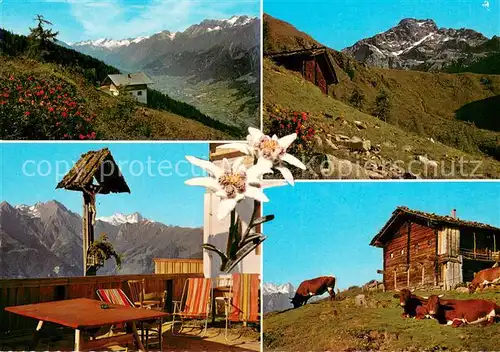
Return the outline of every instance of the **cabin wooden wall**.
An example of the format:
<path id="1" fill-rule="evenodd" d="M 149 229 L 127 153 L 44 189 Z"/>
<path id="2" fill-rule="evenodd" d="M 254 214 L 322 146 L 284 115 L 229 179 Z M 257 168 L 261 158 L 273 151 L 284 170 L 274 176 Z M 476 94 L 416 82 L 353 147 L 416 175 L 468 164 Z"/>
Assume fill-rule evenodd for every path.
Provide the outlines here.
<path id="1" fill-rule="evenodd" d="M 328 88 L 327 83 L 320 65 L 318 64 L 316 64 L 316 81 L 315 83 L 320 89 L 324 94 L 328 94 Z"/>
<path id="2" fill-rule="evenodd" d="M 158 258 L 153 259 L 155 267 L 155 274 L 183 274 L 194 273 L 203 274 L 203 259 L 174 259 Z"/>
<path id="3" fill-rule="evenodd" d="M 436 235 L 435 230 L 421 224 L 406 222 L 396 232 L 393 238 L 384 248 L 384 286 L 388 290 L 400 289 L 410 287 L 433 286 L 436 280 Z"/>
<path id="4" fill-rule="evenodd" d="M 313 57 L 312 59 L 305 60 L 304 63 L 304 70 L 303 74 L 305 79 L 308 81 L 313 82 L 311 83 L 316 84 L 316 62 Z"/>
<path id="5" fill-rule="evenodd" d="M 439 285 L 443 287 L 443 289 L 451 289 L 463 281 L 462 268 L 462 259 L 460 251 L 460 229 L 456 228 L 446 227 L 438 230 L 438 254 L 441 260 L 439 267 L 439 277 L 440 275 Z"/>
<path id="6" fill-rule="evenodd" d="M 29 304 L 58 300 L 78 298 L 85 298 L 98 299 L 95 289 L 104 288 L 121 288 L 130 298 L 130 292 L 127 281 L 145 279 L 147 292 L 154 292 L 167 290 L 167 311 L 171 311 L 171 300 L 180 300 L 185 281 L 191 277 L 204 277 L 200 274 L 167 274 L 163 275 L 151 274 L 144 275 L 130 275 L 108 276 L 53 278 L 31 279 L 20 279 L 0 280 L 0 336 L 4 333 L 20 330 L 34 330 L 37 322 L 33 319 L 19 316 L 5 311 L 4 307 L 11 306 Z"/>

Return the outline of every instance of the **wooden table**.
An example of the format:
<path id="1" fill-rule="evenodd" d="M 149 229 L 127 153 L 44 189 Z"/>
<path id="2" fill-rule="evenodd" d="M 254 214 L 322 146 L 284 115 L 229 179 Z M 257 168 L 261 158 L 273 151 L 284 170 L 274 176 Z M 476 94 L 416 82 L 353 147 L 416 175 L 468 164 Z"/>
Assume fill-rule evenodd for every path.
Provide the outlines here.
<path id="1" fill-rule="evenodd" d="M 74 351 L 87 350 L 98 350 L 111 345 L 127 343 L 133 341 L 139 350 L 146 351 L 140 339 L 137 331 L 136 322 L 140 321 L 159 319 L 159 338 L 161 347 L 161 327 L 162 319 L 169 314 L 155 310 L 136 308 L 111 304 L 107 304 L 109 308 L 105 309 L 101 308 L 103 302 L 96 300 L 84 298 L 75 299 L 17 306 L 6 307 L 5 310 L 12 313 L 36 319 L 39 321 L 33 337 L 33 344 L 29 349 L 34 350 L 38 341 L 40 331 L 44 322 L 51 322 L 75 329 L 75 342 Z M 84 341 L 81 331 L 87 329 L 98 328 L 110 325 L 122 324 L 127 322 L 127 333 L 124 335 L 120 335 L 86 341 Z"/>

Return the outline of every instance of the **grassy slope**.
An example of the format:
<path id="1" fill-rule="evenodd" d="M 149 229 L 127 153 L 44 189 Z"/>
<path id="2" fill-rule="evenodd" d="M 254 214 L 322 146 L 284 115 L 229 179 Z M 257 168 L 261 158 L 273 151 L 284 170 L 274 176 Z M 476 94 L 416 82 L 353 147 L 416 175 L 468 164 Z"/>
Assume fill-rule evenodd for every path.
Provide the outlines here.
<path id="1" fill-rule="evenodd" d="M 358 110 L 331 97 L 326 96 L 314 85 L 303 80 L 300 75 L 278 66 L 266 59 L 264 63 L 264 126 L 269 119 L 269 113 L 276 106 L 299 111 L 306 111 L 310 113 L 310 122 L 323 138 L 335 134 L 343 134 L 349 136 L 356 136 L 371 140 L 372 145 L 381 144 L 380 155 L 389 160 L 402 160 L 409 164 L 418 155 L 427 155 L 430 159 L 444 161 L 448 171 L 453 162 L 463 158 L 467 160 L 483 160 L 482 166 L 479 172 L 488 177 L 500 177 L 500 162 L 480 155 L 472 155 L 439 143 L 432 143 L 425 138 L 414 133 L 410 133 Z M 360 131 L 351 123 L 356 120 L 364 122 L 369 128 Z M 347 158 L 354 162 L 353 155 L 333 154 L 340 158 Z M 405 152 L 403 146 L 412 146 L 412 152 Z M 325 113 L 333 116 L 333 118 L 325 118 Z M 343 125 L 342 120 L 351 122 Z M 342 119 L 336 120 L 341 115 Z"/>
<path id="2" fill-rule="evenodd" d="M 115 98 L 99 91 L 91 85 L 81 76 L 70 73 L 60 66 L 52 64 L 41 64 L 35 61 L 19 59 L 11 59 L 4 57 L 0 57 L 0 76 L 8 77 L 10 74 L 23 73 L 39 77 L 59 77 L 75 87 L 80 95 L 86 99 L 89 109 L 97 115 L 94 127 L 100 139 L 198 139 L 202 140 L 213 139 L 229 139 L 230 137 L 224 133 L 187 118 L 168 112 L 151 109 L 135 104 L 129 115 L 117 113 L 117 106 L 125 101 L 120 98 Z"/>
<path id="3" fill-rule="evenodd" d="M 388 91 L 392 106 L 391 115 L 388 121 L 410 132 L 414 132 L 426 137 L 431 137 L 453 147 L 469 152 L 477 153 L 483 152 L 500 157 L 500 149 L 498 145 L 499 133 L 490 130 L 500 131 L 500 123 L 494 111 L 490 111 L 480 125 L 491 130 L 480 129 L 458 120 L 457 111 L 467 104 L 500 95 L 500 76 L 490 75 L 462 74 L 458 75 L 441 73 L 437 74 L 413 71 L 393 70 L 370 68 L 339 52 L 329 50 L 334 62 L 334 67 L 340 82 L 330 88 L 332 96 L 345 103 L 356 89 L 364 94 L 365 100 L 360 110 L 370 114 L 373 110 L 375 98 L 381 89 Z M 282 50 L 290 50 L 322 45 L 307 34 L 299 31 L 288 23 L 265 15 L 264 26 L 264 47 L 267 52 L 274 52 Z M 491 84 L 488 88 L 480 82 L 483 77 L 487 77 Z M 459 119 L 472 120 L 473 116 L 463 116 Z M 352 71 L 351 78 L 347 72 Z"/>
<path id="4" fill-rule="evenodd" d="M 472 350 L 499 350 L 500 323 L 488 327 L 472 326 L 457 328 L 441 325 L 432 320 L 419 321 L 401 317 L 402 310 L 397 299 L 392 298 L 393 292 L 364 293 L 367 297 L 367 307 L 363 308 L 357 307 L 354 302 L 355 291 L 344 300 L 331 302 L 323 301 L 280 313 L 270 313 L 264 316 L 264 350 L 288 351 L 363 350 L 410 351 L 433 350 L 449 350 L 453 351 Z M 485 292 L 481 294 L 475 294 L 470 297 L 490 299 L 500 304 L 500 292 Z M 445 291 L 445 297 L 465 299 L 471 296 L 467 294 Z M 429 296 L 430 292 L 417 292 L 417 294 Z"/>

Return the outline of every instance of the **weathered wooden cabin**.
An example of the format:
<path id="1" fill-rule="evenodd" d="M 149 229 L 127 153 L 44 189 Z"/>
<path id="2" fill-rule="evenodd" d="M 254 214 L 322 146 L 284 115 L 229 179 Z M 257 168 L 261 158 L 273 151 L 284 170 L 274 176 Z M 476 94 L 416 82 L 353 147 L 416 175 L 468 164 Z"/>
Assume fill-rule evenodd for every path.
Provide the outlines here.
<path id="1" fill-rule="evenodd" d="M 500 260 L 500 229 L 486 224 L 458 219 L 456 215 L 456 210 L 453 210 L 451 216 L 444 216 L 413 210 L 406 207 L 398 207 L 381 230 L 372 240 L 370 245 L 383 249 L 383 269 L 378 272 L 383 274 L 383 280 L 386 290 L 423 287 L 438 287 L 444 289 L 452 289 L 458 284 L 471 281 L 475 273 L 485 268 L 491 267 Z"/>
<path id="2" fill-rule="evenodd" d="M 147 104 L 147 85 L 154 82 L 142 72 L 137 73 L 121 74 L 111 74 L 106 77 L 102 83 L 102 84 L 100 89 L 112 95 L 117 96 L 124 93 L 131 95 L 139 102 Z"/>
<path id="3" fill-rule="evenodd" d="M 318 86 L 324 94 L 328 94 L 328 86 L 332 84 L 337 84 L 338 80 L 334 68 L 334 67 L 326 47 L 316 48 L 292 51 L 288 51 L 270 54 L 268 55 L 272 60 L 290 70 L 300 72 L 304 78 Z"/>

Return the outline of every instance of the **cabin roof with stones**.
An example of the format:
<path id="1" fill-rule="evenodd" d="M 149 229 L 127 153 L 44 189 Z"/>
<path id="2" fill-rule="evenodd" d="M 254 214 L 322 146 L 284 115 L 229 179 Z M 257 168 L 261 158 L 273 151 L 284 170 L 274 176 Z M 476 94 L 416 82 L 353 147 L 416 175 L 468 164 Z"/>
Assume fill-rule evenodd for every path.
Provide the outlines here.
<path id="1" fill-rule="evenodd" d="M 440 226 L 445 225 L 461 228 L 472 228 L 485 230 L 495 232 L 500 232 L 500 228 L 495 227 L 484 223 L 463 220 L 452 216 L 444 216 L 410 209 L 404 206 L 398 206 L 393 212 L 391 217 L 375 237 L 371 240 L 370 245 L 380 247 L 389 240 L 393 228 L 399 226 L 410 219 L 424 221 L 428 227 L 436 228 Z"/>

